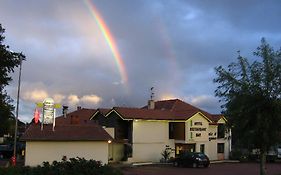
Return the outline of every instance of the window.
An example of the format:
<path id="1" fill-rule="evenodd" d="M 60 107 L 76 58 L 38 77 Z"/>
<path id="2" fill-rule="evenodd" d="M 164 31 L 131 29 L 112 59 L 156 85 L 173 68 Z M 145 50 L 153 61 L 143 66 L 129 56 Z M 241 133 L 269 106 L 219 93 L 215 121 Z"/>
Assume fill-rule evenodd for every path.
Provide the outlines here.
<path id="1" fill-rule="evenodd" d="M 202 144 L 200 146 L 200 152 L 203 153 L 205 152 L 205 146 L 206 145 Z"/>
<path id="2" fill-rule="evenodd" d="M 219 124 L 218 127 L 218 138 L 224 138 L 225 136 L 225 125 L 223 124 Z"/>
<path id="3" fill-rule="evenodd" d="M 224 153 L 224 143 L 218 143 L 217 146 L 217 153 Z"/>
<path id="4" fill-rule="evenodd" d="M 174 139 L 174 133 L 175 127 L 174 123 L 169 123 L 169 139 Z"/>

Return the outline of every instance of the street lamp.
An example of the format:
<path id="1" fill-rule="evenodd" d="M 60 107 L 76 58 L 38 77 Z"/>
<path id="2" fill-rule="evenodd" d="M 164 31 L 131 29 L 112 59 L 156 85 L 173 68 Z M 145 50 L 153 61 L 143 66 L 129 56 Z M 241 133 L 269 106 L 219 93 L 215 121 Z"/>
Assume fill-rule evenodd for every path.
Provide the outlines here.
<path id="1" fill-rule="evenodd" d="M 22 64 L 22 60 L 24 57 L 21 52 L 18 56 L 20 62 L 19 69 L 20 67 L 19 71 L 18 86 L 17 96 L 16 113 L 15 127 L 14 140 L 14 144 L 13 153 L 12 162 L 14 166 L 16 162 L 16 150 L 17 146 L 16 148 L 17 142 L 18 122 L 19 100 L 20 92 L 21 76 Z"/>

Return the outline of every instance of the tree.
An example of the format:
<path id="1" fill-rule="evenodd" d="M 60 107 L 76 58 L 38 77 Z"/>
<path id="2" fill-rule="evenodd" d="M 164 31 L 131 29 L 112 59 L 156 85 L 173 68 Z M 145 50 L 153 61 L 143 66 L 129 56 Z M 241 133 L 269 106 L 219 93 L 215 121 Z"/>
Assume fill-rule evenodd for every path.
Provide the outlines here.
<path id="1" fill-rule="evenodd" d="M 1 27 L 3 26 L 0 23 L 0 135 L 7 133 L 10 130 L 11 122 L 14 119 L 12 111 L 14 110 L 14 108 L 11 104 L 12 100 L 7 93 L 5 89 L 5 88 L 12 80 L 10 73 L 14 72 L 14 68 L 19 66 L 20 64 L 21 59 L 20 58 L 24 59 L 25 57 L 22 53 L 18 53 L 10 51 L 8 46 L 4 44 L 3 43 L 5 39 L 4 35 L 5 29 Z"/>
<path id="2" fill-rule="evenodd" d="M 262 58 L 250 64 L 248 60 L 239 55 L 237 63 L 231 63 L 226 69 L 221 66 L 215 68 L 217 76 L 213 81 L 218 84 L 218 86 L 215 92 L 216 96 L 220 97 L 221 101 L 224 102 L 223 109 L 223 113 L 228 117 L 231 128 L 234 134 L 238 137 L 242 145 L 260 149 L 260 174 L 262 175 L 266 174 L 265 170 L 266 154 L 270 147 L 275 146 L 280 141 L 281 125 L 281 50 L 275 51 L 262 37 L 261 44 L 254 53 L 255 57 Z"/>

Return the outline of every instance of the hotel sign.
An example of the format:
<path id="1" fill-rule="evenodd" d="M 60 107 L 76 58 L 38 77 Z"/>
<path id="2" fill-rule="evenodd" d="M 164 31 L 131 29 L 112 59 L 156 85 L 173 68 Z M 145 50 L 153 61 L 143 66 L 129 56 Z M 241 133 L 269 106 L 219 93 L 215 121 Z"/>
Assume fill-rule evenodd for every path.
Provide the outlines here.
<path id="1" fill-rule="evenodd" d="M 51 98 L 46 98 L 43 102 L 43 124 L 52 124 L 54 120 L 54 100 Z"/>
<path id="2" fill-rule="evenodd" d="M 193 127 L 189 129 L 191 130 L 189 131 L 206 131 L 208 129 L 206 128 L 197 128 Z"/>
<path id="3" fill-rule="evenodd" d="M 201 133 L 202 131 L 206 131 L 208 129 L 206 128 L 201 128 L 194 127 L 190 128 L 190 131 L 197 131 L 196 136 L 197 137 L 201 137 L 202 134 Z M 192 132 L 191 133 L 192 135 Z M 198 134 L 198 132 L 199 132 L 199 133 Z"/>
<path id="4" fill-rule="evenodd" d="M 214 132 L 210 132 L 209 135 L 209 141 L 214 140 L 216 140 L 217 139 L 216 134 L 216 132 L 212 133 Z"/>
<path id="5" fill-rule="evenodd" d="M 61 105 L 59 104 L 55 104 L 53 99 L 51 98 L 46 98 L 43 102 L 37 103 L 37 107 L 38 107 L 42 108 L 43 112 L 42 111 L 43 116 L 42 123 L 45 124 L 50 124 L 54 123 L 55 113 L 55 108 L 61 108 Z"/>

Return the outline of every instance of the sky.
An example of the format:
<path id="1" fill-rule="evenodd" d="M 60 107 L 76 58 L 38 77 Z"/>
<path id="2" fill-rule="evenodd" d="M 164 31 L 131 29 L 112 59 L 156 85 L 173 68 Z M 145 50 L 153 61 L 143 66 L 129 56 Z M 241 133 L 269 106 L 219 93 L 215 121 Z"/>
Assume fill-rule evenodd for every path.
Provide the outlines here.
<path id="1" fill-rule="evenodd" d="M 173 99 L 177 98 L 214 114 L 221 112 L 219 100 L 214 94 L 217 85 L 212 82 L 216 76 L 214 68 L 220 65 L 226 66 L 237 59 L 239 50 L 241 55 L 251 60 L 258 59 L 252 54 L 260 44 L 261 37 L 265 37 L 268 43 L 277 50 L 281 45 L 281 1 L 275 0 L 171 0 L 59 0 L 0 0 L 0 22 L 5 29 L 5 42 L 13 52 L 23 52 L 26 58 L 22 66 L 22 73 L 20 97 L 19 119 L 28 123 L 32 118 L 37 102 L 42 102 L 45 98 L 50 97 L 54 99 L 56 103 L 69 106 L 70 111 L 75 110 L 78 105 L 84 108 L 110 108 L 114 106 L 133 107 L 141 107 L 147 104 L 151 93 L 150 88 L 154 87 L 154 100 Z M 16 101 L 17 91 L 18 67 L 12 75 L 13 80 L 6 89 L 10 96 Z"/>

